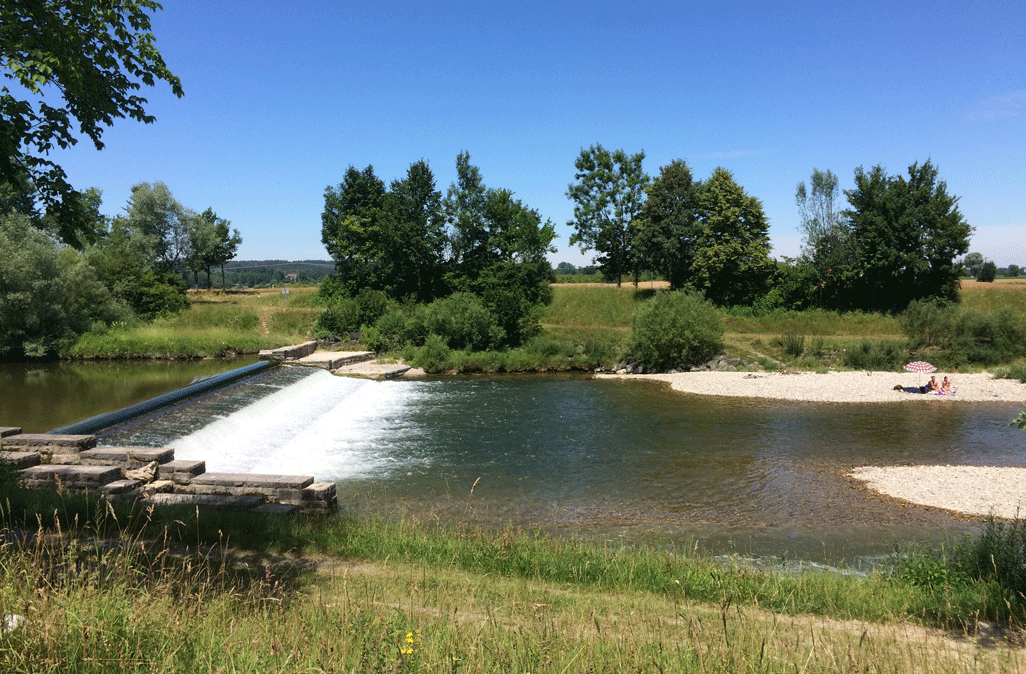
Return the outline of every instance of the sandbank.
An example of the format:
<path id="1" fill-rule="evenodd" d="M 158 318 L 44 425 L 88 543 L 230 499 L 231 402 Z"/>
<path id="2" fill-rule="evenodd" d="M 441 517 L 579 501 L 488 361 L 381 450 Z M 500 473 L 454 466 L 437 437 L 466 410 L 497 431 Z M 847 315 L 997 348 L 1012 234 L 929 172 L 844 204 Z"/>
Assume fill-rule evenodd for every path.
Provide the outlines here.
<path id="1" fill-rule="evenodd" d="M 1026 399 L 1026 385 L 1016 380 L 994 378 L 989 374 L 948 374 L 957 389 L 953 397 L 906 392 L 911 388 L 925 383 L 929 377 L 905 372 L 861 372 L 797 373 L 692 372 L 688 373 L 620 376 L 669 382 L 674 390 L 692 394 L 763 398 L 826 403 L 870 403 L 907 402 L 911 404 L 958 404 L 962 402 L 988 402 L 1023 403 Z M 938 508 L 976 517 L 991 516 L 1010 519 L 1026 512 L 1026 468 L 1004 467 L 926 465 L 914 466 L 858 467 L 851 472 L 850 476 L 865 483 L 867 488 L 892 497 L 924 506 Z M 937 372 L 939 381 L 945 373 Z M 904 390 L 893 390 L 898 385 Z"/>
<path id="2" fill-rule="evenodd" d="M 1026 384 L 1010 379 L 995 379 L 989 373 L 967 374 L 948 374 L 956 389 L 955 396 L 944 396 L 907 392 L 912 388 L 927 383 L 929 376 L 903 372 L 831 372 L 825 373 L 733 372 L 702 371 L 685 373 L 638 375 L 608 375 L 668 382 L 673 390 L 691 394 L 778 399 L 795 401 L 853 403 L 904 402 L 942 404 L 964 402 L 1026 402 Z M 937 378 L 940 382 L 946 373 L 936 372 Z M 903 390 L 893 390 L 897 385 Z"/>

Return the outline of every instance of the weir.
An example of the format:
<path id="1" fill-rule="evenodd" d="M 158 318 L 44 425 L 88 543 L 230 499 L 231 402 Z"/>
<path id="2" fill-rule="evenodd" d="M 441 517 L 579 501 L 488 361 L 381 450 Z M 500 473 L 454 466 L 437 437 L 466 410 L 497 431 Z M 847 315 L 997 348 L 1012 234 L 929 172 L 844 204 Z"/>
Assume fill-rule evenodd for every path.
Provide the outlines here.
<path id="1" fill-rule="evenodd" d="M 304 344 L 261 353 L 264 361 L 199 380 L 190 385 L 123 409 L 100 415 L 41 434 L 26 434 L 13 427 L 0 427 L 0 460 L 14 465 L 20 472 L 22 483 L 29 487 L 46 487 L 57 483 L 70 490 L 93 490 L 112 498 L 138 499 L 147 504 L 201 505 L 240 508 L 287 513 L 299 510 L 326 511 L 338 508 L 335 483 L 316 482 L 314 476 L 239 472 L 207 472 L 205 460 L 175 458 L 175 449 L 127 446 L 98 447 L 96 433 L 197 397 L 267 370 L 280 362 L 294 362 L 330 370 L 357 365 L 374 358 L 372 353 L 314 354 L 316 342 Z"/>

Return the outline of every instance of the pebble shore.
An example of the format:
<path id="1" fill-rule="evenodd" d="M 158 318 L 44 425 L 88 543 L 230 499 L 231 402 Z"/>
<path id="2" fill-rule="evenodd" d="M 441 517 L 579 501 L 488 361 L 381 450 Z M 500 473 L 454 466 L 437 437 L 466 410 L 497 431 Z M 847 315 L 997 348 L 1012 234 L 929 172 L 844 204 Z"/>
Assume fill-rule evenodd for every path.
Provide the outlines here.
<path id="1" fill-rule="evenodd" d="M 689 394 L 763 398 L 826 403 L 874 403 L 907 402 L 911 404 L 958 404 L 964 402 L 1026 402 L 1026 385 L 1016 380 L 996 379 L 989 374 L 948 374 L 957 390 L 953 397 L 908 392 L 929 380 L 929 375 L 883 372 L 778 373 L 774 372 L 691 372 L 674 374 L 630 375 L 607 375 L 669 382 L 673 390 Z M 1026 513 L 1026 468 L 1004 467 L 923 465 L 919 466 L 867 466 L 854 469 L 850 476 L 865 483 L 866 487 L 879 493 L 923 506 L 938 508 L 976 517 L 1013 518 Z M 946 373 L 937 372 L 938 382 Z M 1022 439 L 1026 447 L 1026 432 Z"/>

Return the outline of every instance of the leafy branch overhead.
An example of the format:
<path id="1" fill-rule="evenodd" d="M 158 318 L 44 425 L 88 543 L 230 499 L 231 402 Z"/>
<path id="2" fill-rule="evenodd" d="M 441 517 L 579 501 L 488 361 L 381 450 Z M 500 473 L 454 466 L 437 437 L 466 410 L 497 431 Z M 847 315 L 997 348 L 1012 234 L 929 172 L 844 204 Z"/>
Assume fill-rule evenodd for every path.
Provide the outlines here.
<path id="1" fill-rule="evenodd" d="M 80 196 L 68 181 L 64 170 L 47 156 L 56 148 L 66 149 L 78 143 L 76 131 L 87 136 L 98 150 L 103 148 L 102 133 L 118 119 L 127 117 L 148 124 L 155 120 L 146 110 L 147 100 L 136 93 L 144 86 L 154 86 L 159 79 L 167 83 L 178 98 L 184 94 L 179 78 L 172 74 L 156 47 L 149 15 L 162 7 L 152 0 L 63 0 L 59 2 L 24 0 L 0 2 L 0 58 L 6 83 L 0 90 L 0 183 L 32 185 L 43 208 L 58 223 L 59 235 L 67 243 L 81 247 L 80 237 L 93 238 L 82 213 Z"/>

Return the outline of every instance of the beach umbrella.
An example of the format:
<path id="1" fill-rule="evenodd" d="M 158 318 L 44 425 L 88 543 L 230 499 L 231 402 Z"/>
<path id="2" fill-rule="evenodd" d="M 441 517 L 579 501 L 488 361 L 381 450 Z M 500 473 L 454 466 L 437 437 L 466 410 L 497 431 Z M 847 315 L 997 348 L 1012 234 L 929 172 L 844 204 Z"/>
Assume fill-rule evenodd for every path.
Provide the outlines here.
<path id="1" fill-rule="evenodd" d="M 936 371 L 936 367 L 929 363 L 924 361 L 915 361 L 905 365 L 904 368 L 907 371 L 919 373 L 928 373 Z"/>

